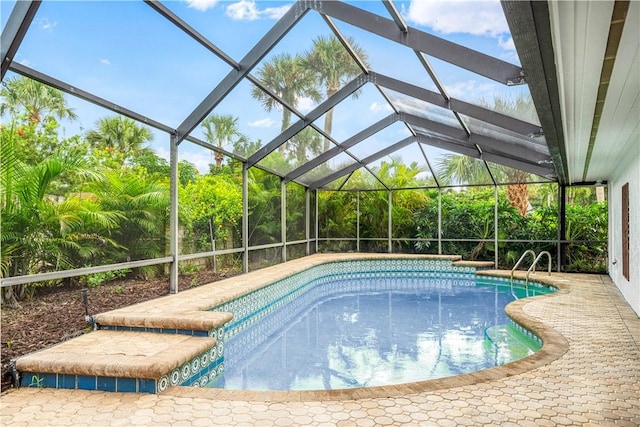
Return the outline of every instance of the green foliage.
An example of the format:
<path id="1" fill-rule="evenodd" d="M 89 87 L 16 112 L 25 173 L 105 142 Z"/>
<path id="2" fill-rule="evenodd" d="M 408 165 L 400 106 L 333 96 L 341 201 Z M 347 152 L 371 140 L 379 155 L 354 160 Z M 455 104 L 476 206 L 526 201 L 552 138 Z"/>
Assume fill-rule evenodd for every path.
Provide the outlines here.
<path id="1" fill-rule="evenodd" d="M 91 274 L 84 276 L 84 281 L 87 287 L 94 288 L 99 286 L 104 283 L 117 279 L 123 278 L 132 271 L 129 269 L 120 269 L 118 270 L 114 270 L 103 272 Z"/>
<path id="2" fill-rule="evenodd" d="M 180 274 L 189 275 L 197 272 L 200 271 L 200 267 L 198 265 L 191 263 L 182 263 L 179 268 Z"/>
<path id="3" fill-rule="evenodd" d="M 97 124 L 97 128 L 88 132 L 85 137 L 91 148 L 91 157 L 100 165 L 115 169 L 121 168 L 124 164 L 131 164 L 136 157 L 140 158 L 155 154 L 144 145 L 153 139 L 153 135 L 149 129 L 143 126 L 139 125 L 131 119 L 121 116 L 114 116 L 100 119 Z"/>
<path id="4" fill-rule="evenodd" d="M 169 190 L 166 180 L 151 176 L 141 176 L 128 169 L 124 168 L 119 170 L 106 170 L 105 179 L 91 183 L 86 187 L 98 198 L 103 209 L 118 214 L 117 223 L 111 234 L 113 241 L 117 242 L 118 248 L 110 251 L 101 261 L 118 262 L 153 258 L 163 256 L 165 252 L 166 240 L 166 235 L 165 231 L 168 224 L 169 198 Z M 143 270 L 145 276 L 153 274 L 153 270 Z"/>
<path id="5" fill-rule="evenodd" d="M 305 239 L 305 222 L 306 194 L 305 189 L 300 185 L 293 183 L 288 183 L 286 190 L 287 199 L 286 208 L 286 220 L 287 226 L 286 235 L 287 241 L 295 241 Z"/>
<path id="6" fill-rule="evenodd" d="M 256 168 L 249 169 L 249 183 L 248 181 L 249 192 L 248 196 L 249 202 L 249 235 L 248 237 L 249 245 L 257 245 L 281 242 L 281 182 L 279 177 Z"/>
<path id="7" fill-rule="evenodd" d="M 34 165 L 27 164 L 19 159 L 16 152 L 16 135 L 9 130 L 3 129 L 2 134 L 0 182 L 1 186 L 2 230 L 0 234 L 3 276 L 15 276 L 47 271 L 75 268 L 94 260 L 104 251 L 117 245 L 109 236 L 110 231 L 115 227 L 119 218 L 118 213 L 104 210 L 92 194 L 82 192 L 68 193 L 64 196 L 55 196 L 60 182 L 76 182 L 76 189 L 83 183 L 100 179 L 100 175 L 89 169 L 83 158 L 54 154 Z M 28 287 L 17 286 L 6 290 L 2 299 L 14 300 L 24 297 Z"/>
<path id="8" fill-rule="evenodd" d="M 193 182 L 188 183 L 179 193 L 179 202 L 183 210 L 183 222 L 185 234 L 184 240 L 186 249 L 198 252 L 211 250 L 211 242 L 212 238 L 216 240 L 218 247 L 233 247 L 235 238 L 241 235 L 242 201 L 242 187 L 226 174 L 198 176 Z"/>
<path id="9" fill-rule="evenodd" d="M 328 238 L 336 238 L 355 237 L 357 232 L 356 229 L 357 220 L 356 215 L 357 210 L 356 201 L 356 193 L 350 192 L 332 192 L 325 191 L 319 192 L 318 199 L 318 211 L 319 237 Z"/>

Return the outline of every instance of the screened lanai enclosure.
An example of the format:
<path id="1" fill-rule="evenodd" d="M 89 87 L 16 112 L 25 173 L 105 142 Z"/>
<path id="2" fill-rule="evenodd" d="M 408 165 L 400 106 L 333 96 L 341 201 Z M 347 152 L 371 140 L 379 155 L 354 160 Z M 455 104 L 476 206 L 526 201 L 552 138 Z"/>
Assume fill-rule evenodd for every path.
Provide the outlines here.
<path id="1" fill-rule="evenodd" d="M 84 280 L 108 274 L 167 274 L 176 293 L 178 273 L 204 267 L 241 273 L 319 252 L 376 252 L 462 255 L 465 259 L 493 261 L 499 267 L 510 268 L 526 249 L 550 251 L 557 271 L 605 272 L 607 245 L 607 209 L 604 182 L 573 181 L 567 177 L 567 159 L 558 118 L 558 100 L 547 82 L 556 79 L 543 41 L 535 37 L 535 8 L 528 2 L 477 3 L 478 10 L 459 11 L 452 4 L 400 1 L 298 1 L 294 2 L 138 1 L 112 2 L 2 1 L 2 288 L 69 278 Z"/>

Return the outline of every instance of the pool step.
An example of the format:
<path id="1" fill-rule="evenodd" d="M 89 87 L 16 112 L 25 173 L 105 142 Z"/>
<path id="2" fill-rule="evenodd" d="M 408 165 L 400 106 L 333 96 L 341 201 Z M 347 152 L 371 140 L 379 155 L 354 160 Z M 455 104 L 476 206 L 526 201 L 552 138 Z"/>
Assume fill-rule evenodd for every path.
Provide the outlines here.
<path id="1" fill-rule="evenodd" d="M 180 312 L 173 312 L 154 313 L 147 309 L 153 309 L 155 303 L 151 302 L 147 304 L 138 304 L 132 311 L 130 307 L 103 313 L 93 316 L 93 321 L 99 329 L 126 331 L 149 332 L 171 334 L 179 334 L 197 336 L 206 336 L 222 338 L 222 327 L 233 318 L 233 314 L 226 312 L 200 311 Z"/>
<path id="2" fill-rule="evenodd" d="M 485 329 L 485 337 L 492 346 L 498 363 L 502 364 L 525 357 L 537 351 L 541 345 L 536 341 L 526 336 L 509 323 L 508 325 L 497 325 L 489 327 Z"/>
<path id="3" fill-rule="evenodd" d="M 193 381 L 204 382 L 214 378 L 222 370 L 222 359 L 218 356 L 223 352 L 218 348 L 216 339 L 209 337 L 199 337 L 176 334 L 171 335 L 154 333 L 98 330 L 34 353 L 15 359 L 15 367 L 21 375 L 20 385 L 24 387 L 38 387 L 133 392 L 161 393 L 170 385 L 195 385 Z"/>

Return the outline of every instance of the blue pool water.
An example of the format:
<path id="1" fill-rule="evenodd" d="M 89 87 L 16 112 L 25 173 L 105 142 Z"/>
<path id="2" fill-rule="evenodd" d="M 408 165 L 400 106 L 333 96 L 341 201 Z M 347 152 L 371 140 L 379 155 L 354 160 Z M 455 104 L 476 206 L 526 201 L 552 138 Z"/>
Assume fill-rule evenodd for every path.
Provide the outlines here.
<path id="1" fill-rule="evenodd" d="M 396 384 L 445 377 L 485 369 L 524 357 L 536 351 L 542 345 L 534 337 L 528 336 L 512 323 L 504 312 L 504 307 L 514 299 L 550 292 L 549 288 L 530 284 L 527 291 L 516 285 L 512 290 L 508 282 L 476 277 L 470 274 L 447 280 L 390 273 L 381 277 L 343 278 L 311 284 L 292 300 L 271 311 L 257 322 L 249 322 L 250 313 L 237 324 L 224 344 L 224 373 L 207 386 L 230 389 L 265 390 L 309 390 L 338 389 Z"/>

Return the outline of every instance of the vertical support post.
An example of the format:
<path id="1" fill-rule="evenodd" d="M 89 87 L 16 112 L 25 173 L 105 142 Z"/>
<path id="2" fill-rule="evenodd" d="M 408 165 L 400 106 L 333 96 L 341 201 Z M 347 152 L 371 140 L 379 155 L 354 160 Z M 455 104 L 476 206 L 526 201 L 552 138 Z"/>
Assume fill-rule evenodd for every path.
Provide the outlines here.
<path id="1" fill-rule="evenodd" d="M 319 245 L 319 217 L 318 219 L 319 208 L 318 204 L 319 204 L 318 190 L 314 190 L 315 196 L 315 248 L 316 248 L 314 252 L 319 253 L 318 249 Z"/>
<path id="2" fill-rule="evenodd" d="M 179 269 L 178 256 L 179 251 L 178 216 L 178 151 L 177 136 L 175 132 L 170 135 L 170 234 L 170 255 L 172 258 L 170 265 L 170 294 L 178 294 L 178 273 Z"/>
<path id="3" fill-rule="evenodd" d="M 217 270 L 216 253 L 215 255 L 216 248 L 215 241 L 215 237 L 212 218 L 210 216 L 209 221 L 210 231 L 211 249 L 213 253 L 212 260 L 213 272 L 217 274 Z"/>
<path id="4" fill-rule="evenodd" d="M 357 226 L 356 233 L 356 241 L 357 245 L 356 248 L 356 252 L 360 253 L 360 192 L 359 189 L 356 193 L 356 228 Z"/>
<path id="5" fill-rule="evenodd" d="M 438 254 L 442 255 L 442 211 L 441 213 L 442 208 L 442 204 L 441 200 L 442 194 L 442 190 L 439 186 L 438 191 Z"/>
<path id="6" fill-rule="evenodd" d="M 390 189 L 388 192 L 388 253 L 393 253 L 392 231 L 392 192 Z"/>
<path id="7" fill-rule="evenodd" d="M 558 261 L 557 271 L 561 272 L 566 270 L 566 243 L 563 242 L 566 240 L 566 186 L 558 183 L 558 222 L 559 220 L 558 229 L 558 243 L 557 247 L 558 253 L 557 257 Z"/>
<path id="8" fill-rule="evenodd" d="M 249 231 L 248 218 L 248 167 L 247 163 L 243 163 L 242 188 L 242 242 L 244 251 L 243 252 L 243 269 L 246 274 L 249 270 L 248 245 L 248 235 Z"/>
<path id="9" fill-rule="evenodd" d="M 305 255 L 310 255 L 310 191 L 307 187 L 305 190 L 305 234 L 306 246 Z"/>
<path id="10" fill-rule="evenodd" d="M 282 253 L 282 262 L 287 262 L 287 239 L 286 235 L 287 229 L 287 220 L 286 216 L 287 206 L 287 199 L 286 184 L 284 180 L 285 179 L 281 179 L 281 231 Z"/>
<path id="11" fill-rule="evenodd" d="M 498 246 L 499 230 L 498 204 L 499 202 L 498 193 L 498 189 L 497 185 L 494 185 L 494 268 L 498 268 L 499 262 Z"/>

